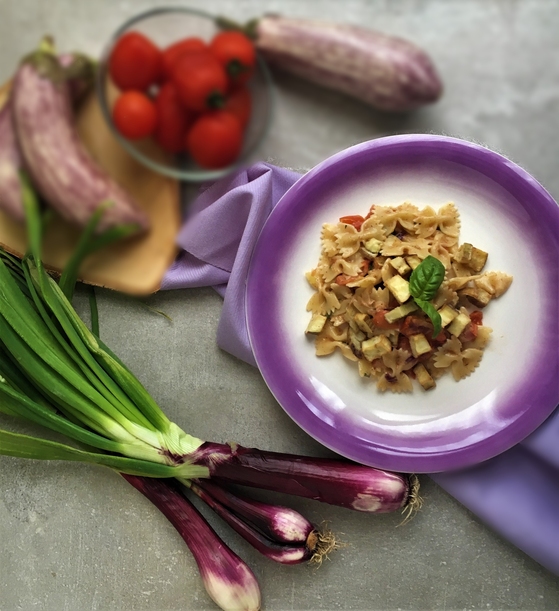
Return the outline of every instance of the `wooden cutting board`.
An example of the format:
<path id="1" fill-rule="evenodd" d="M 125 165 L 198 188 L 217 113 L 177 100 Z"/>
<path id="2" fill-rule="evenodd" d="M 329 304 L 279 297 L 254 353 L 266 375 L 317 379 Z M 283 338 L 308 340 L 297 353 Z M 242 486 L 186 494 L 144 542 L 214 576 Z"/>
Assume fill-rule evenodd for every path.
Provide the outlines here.
<path id="1" fill-rule="evenodd" d="M 125 151 L 112 134 L 102 115 L 95 94 L 91 94 L 82 104 L 77 115 L 77 128 L 86 147 L 97 162 L 116 181 L 132 195 L 149 216 L 151 227 L 148 232 L 140 236 L 130 238 L 91 255 L 85 262 L 80 277 L 83 282 L 135 295 L 145 295 L 155 292 L 159 289 L 163 276 L 177 254 L 175 240 L 181 223 L 180 190 L 178 181 L 158 174 L 140 164 Z M 61 270 L 77 242 L 80 230 L 57 216 L 48 226 L 44 241 L 43 259 L 46 266 L 56 271 Z M 0 246 L 20 257 L 26 250 L 25 228 L 0 211 Z M 6 84 L 0 88 L 0 107 L 8 101 L 10 85 Z M 164 160 L 164 153 L 155 149 L 152 154 Z"/>

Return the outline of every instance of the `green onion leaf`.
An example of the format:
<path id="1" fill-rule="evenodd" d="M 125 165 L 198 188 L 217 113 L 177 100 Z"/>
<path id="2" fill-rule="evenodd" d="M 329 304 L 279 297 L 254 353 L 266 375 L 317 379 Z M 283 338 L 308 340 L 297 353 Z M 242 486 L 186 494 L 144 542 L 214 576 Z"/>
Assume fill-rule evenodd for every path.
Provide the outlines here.
<path id="1" fill-rule="evenodd" d="M 89 286 L 89 302 L 91 322 L 91 331 L 96 337 L 100 337 L 99 317 L 97 301 L 95 290 L 93 286 Z"/>
<path id="2" fill-rule="evenodd" d="M 15 433 L 0 429 L 0 455 L 11 456 L 21 458 L 45 460 L 58 460 L 88 463 L 108 467 L 122 473 L 147 477 L 164 478 L 178 477 L 190 479 L 208 477 L 210 472 L 207 467 L 185 463 L 175 466 L 160 464 L 142 460 L 84 451 L 56 442 L 26 435 Z"/>
<path id="3" fill-rule="evenodd" d="M 96 229 L 105 211 L 113 202 L 103 202 L 95 211 L 90 218 L 70 259 L 67 263 L 63 271 L 59 281 L 59 285 L 66 298 L 71 302 L 82 263 L 92 253 L 113 243 L 121 240 L 138 231 L 138 225 L 128 224 L 110 228 L 106 230 L 99 236 L 94 235 Z"/>

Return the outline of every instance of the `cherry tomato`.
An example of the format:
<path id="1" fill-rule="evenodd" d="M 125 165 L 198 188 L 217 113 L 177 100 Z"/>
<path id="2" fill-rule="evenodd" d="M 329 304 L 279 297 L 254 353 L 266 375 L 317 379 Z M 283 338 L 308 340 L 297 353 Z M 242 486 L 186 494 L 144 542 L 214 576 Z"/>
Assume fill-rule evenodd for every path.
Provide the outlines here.
<path id="1" fill-rule="evenodd" d="M 191 53 L 181 56 L 174 67 L 172 79 L 176 87 L 179 98 L 186 108 L 195 111 L 201 111 L 218 108 L 224 103 L 224 98 L 228 84 L 227 76 L 224 69 L 214 57 L 201 51 L 197 53 Z"/>
<path id="2" fill-rule="evenodd" d="M 354 226 L 358 232 L 364 221 L 364 217 L 360 215 L 351 215 L 349 216 L 340 217 L 339 221 L 342 223 Z"/>
<path id="3" fill-rule="evenodd" d="M 161 69 L 161 51 L 145 36 L 138 32 L 130 32 L 123 35 L 117 42 L 111 54 L 109 61 L 109 72 L 114 83 L 122 90 L 136 89 L 142 91 L 146 90 L 149 86 L 158 81 Z"/>
<path id="4" fill-rule="evenodd" d="M 171 78 L 174 66 L 181 56 L 188 53 L 208 50 L 208 46 L 202 39 L 195 37 L 189 37 L 181 40 L 171 45 L 164 50 L 162 56 L 162 78 L 165 80 Z"/>
<path id="5" fill-rule="evenodd" d="M 188 133 L 186 139 L 186 148 L 195 161 L 202 167 L 210 169 L 217 169 L 228 166 L 236 160 L 241 152 L 243 139 L 242 130 L 239 120 L 227 111 L 218 110 L 204 114 L 197 119 Z"/>
<path id="6" fill-rule="evenodd" d="M 139 139 L 152 135 L 156 129 L 157 121 L 157 112 L 154 103 L 143 93 L 136 91 L 128 91 L 120 95 L 115 104 L 113 110 L 113 119 L 116 126 L 120 133 L 127 138 L 135 140 Z"/>
<path id="7" fill-rule="evenodd" d="M 216 35 L 210 43 L 210 50 L 213 54 L 225 68 L 232 82 L 238 84 L 245 83 L 252 75 L 256 61 L 256 54 L 254 46 L 252 42 L 247 36 L 240 32 L 236 31 L 225 31 Z"/>
<path id="8" fill-rule="evenodd" d="M 225 102 L 224 109 L 233 114 L 238 118 L 243 129 L 245 128 L 249 121 L 252 108 L 251 92 L 245 87 L 241 87 L 229 94 Z"/>
<path id="9" fill-rule="evenodd" d="M 155 100 L 155 105 L 157 112 L 157 126 L 155 132 L 155 139 L 164 150 L 171 153 L 177 153 L 184 149 L 184 142 L 186 131 L 193 118 L 190 114 L 182 105 L 179 100 L 175 86 L 172 82 L 167 82 L 161 88 Z"/>

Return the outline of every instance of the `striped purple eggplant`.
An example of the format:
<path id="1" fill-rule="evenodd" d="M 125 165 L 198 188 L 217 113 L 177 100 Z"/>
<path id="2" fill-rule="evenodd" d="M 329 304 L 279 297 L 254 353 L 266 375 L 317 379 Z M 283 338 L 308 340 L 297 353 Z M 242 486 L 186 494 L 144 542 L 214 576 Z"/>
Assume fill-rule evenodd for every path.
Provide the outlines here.
<path id="1" fill-rule="evenodd" d="M 81 142 L 75 129 L 72 114 L 69 88 L 57 57 L 51 53 L 38 51 L 22 62 L 15 76 L 11 96 L 11 106 L 16 135 L 26 168 L 31 175 L 33 183 L 47 203 L 67 220 L 84 227 L 94 211 L 101 203 L 109 201 L 112 205 L 105 213 L 98 227 L 98 231 L 121 225 L 135 225 L 140 230 L 147 230 L 149 223 L 147 217 L 128 194 L 110 178 L 93 160 Z"/>
<path id="2" fill-rule="evenodd" d="M 413 110 L 423 105 L 435 102 L 443 94 L 441 80 L 431 59 L 422 49 L 406 40 L 361 27 L 288 18 L 276 15 L 261 17 L 251 25 L 257 49 L 270 64 L 320 85 L 340 91 L 382 110 L 398 112 Z"/>
<path id="3" fill-rule="evenodd" d="M 283 493 L 309 498 L 363 512 L 385 513 L 407 508 L 414 509 L 420 502 L 418 497 L 419 483 L 417 477 L 385 471 L 339 459 L 312 458 L 245 448 L 241 446 L 216 444 L 208 442 L 199 448 L 192 457 L 196 463 L 206 465 L 210 471 L 210 475 L 236 484 L 256 487 Z"/>
<path id="4" fill-rule="evenodd" d="M 180 534 L 192 553 L 198 566 L 206 591 L 215 603 L 225 611 L 256 611 L 260 609 L 261 598 L 259 586 L 253 572 L 234 552 L 228 548 L 194 506 L 185 498 L 167 481 L 150 478 L 145 478 L 129 475 L 122 475 L 128 482 L 150 500 L 165 516 Z"/>
<path id="5" fill-rule="evenodd" d="M 11 112 L 11 107 L 9 97 L 0 111 L 0 209 L 4 210 L 10 217 L 19 222 L 25 222 L 25 217 L 21 193 L 19 172 L 23 167 L 22 159 L 14 129 Z M 64 68 L 70 90 L 70 94 L 73 106 L 79 103 L 92 88 L 94 80 L 94 63 L 84 55 L 78 54 L 64 54 L 59 57 L 60 64 Z"/>
<path id="6" fill-rule="evenodd" d="M 12 122 L 10 106 L 7 102 L 0 111 L 0 208 L 16 221 L 21 222 L 25 221 L 21 192 L 19 172 L 22 166 L 22 162 Z"/>

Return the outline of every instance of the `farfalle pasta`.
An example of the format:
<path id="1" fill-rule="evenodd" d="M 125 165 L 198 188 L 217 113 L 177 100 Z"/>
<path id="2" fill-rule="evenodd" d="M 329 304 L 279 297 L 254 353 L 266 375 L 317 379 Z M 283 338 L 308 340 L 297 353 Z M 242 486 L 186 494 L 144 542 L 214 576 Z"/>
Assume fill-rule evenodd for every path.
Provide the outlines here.
<path id="1" fill-rule="evenodd" d="M 460 220 L 458 209 L 451 201 L 437 210 L 430 207 L 420 209 L 408 201 L 399 206 L 372 206 L 366 218 L 358 215 L 342 217 L 337 224 L 323 224 L 321 238 L 321 255 L 316 267 L 305 275 L 314 292 L 307 305 L 312 316 L 305 333 L 315 337 L 315 353 L 321 357 L 339 352 L 347 359 L 356 363 L 359 376 L 374 379 L 379 391 L 408 392 L 413 390 L 415 380 L 424 391 L 436 387 L 436 380 L 447 373 L 458 381 L 470 375 L 478 366 L 491 336 L 491 329 L 483 324 L 483 308 L 506 292 L 513 277 L 501 271 L 485 271 L 488 254 L 470 243 L 459 244 Z M 441 275 L 427 299 L 414 292 L 414 278 L 434 256 Z"/>

